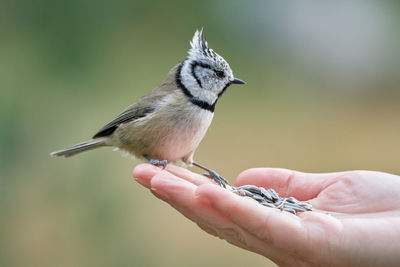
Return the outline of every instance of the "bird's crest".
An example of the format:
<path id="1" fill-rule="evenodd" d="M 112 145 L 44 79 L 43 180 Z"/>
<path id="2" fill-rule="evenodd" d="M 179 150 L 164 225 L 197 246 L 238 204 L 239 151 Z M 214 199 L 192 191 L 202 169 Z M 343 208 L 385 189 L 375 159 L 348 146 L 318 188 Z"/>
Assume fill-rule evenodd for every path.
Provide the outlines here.
<path id="1" fill-rule="evenodd" d="M 191 48 L 188 53 L 190 54 L 188 55 L 194 58 L 208 57 L 215 58 L 217 57 L 217 54 L 209 47 L 204 34 L 203 29 L 199 30 L 201 31 L 197 30 L 196 31 L 190 43 L 191 44 Z"/>

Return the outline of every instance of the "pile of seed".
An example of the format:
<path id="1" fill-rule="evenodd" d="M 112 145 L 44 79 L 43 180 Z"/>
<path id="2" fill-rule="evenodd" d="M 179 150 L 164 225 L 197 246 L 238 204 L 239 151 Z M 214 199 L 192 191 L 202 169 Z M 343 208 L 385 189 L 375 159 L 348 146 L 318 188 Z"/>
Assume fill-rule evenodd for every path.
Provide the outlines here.
<path id="1" fill-rule="evenodd" d="M 231 191 L 238 195 L 252 199 L 264 206 L 272 208 L 276 208 L 296 215 L 297 212 L 310 211 L 312 210 L 312 206 L 309 201 L 299 201 L 293 197 L 286 198 L 282 198 L 278 195 L 274 189 L 266 189 L 252 185 L 246 185 L 238 187 L 230 187 Z"/>

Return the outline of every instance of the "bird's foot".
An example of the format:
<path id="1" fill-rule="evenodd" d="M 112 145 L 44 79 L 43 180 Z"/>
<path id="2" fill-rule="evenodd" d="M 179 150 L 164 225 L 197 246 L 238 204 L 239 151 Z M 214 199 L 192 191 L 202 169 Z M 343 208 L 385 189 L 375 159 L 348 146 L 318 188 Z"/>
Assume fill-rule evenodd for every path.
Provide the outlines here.
<path id="1" fill-rule="evenodd" d="M 229 183 L 226 179 L 221 176 L 216 172 L 201 165 L 195 162 L 191 163 L 195 166 L 200 168 L 208 172 L 203 175 L 213 180 L 219 185 L 225 188 L 227 187 L 225 186 L 230 184 Z"/>
<path id="2" fill-rule="evenodd" d="M 225 188 L 227 187 L 225 186 L 230 184 L 229 183 L 226 179 L 221 176 L 216 172 L 212 170 L 206 170 L 209 172 L 203 175 L 213 180 L 219 185 Z"/>
<path id="3" fill-rule="evenodd" d="M 145 157 L 149 162 L 151 164 L 155 166 L 159 166 L 163 168 L 161 169 L 165 169 L 167 165 L 168 161 L 166 160 L 159 160 L 151 159 L 150 157 L 146 156 Z"/>

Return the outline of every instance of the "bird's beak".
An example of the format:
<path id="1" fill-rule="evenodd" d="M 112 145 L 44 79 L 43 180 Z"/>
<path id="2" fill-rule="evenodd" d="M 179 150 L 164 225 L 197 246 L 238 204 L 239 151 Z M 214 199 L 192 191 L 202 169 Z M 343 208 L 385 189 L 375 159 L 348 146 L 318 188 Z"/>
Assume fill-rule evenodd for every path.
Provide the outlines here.
<path id="1" fill-rule="evenodd" d="M 245 84 L 247 83 L 237 78 L 235 78 L 230 82 L 233 84 Z"/>

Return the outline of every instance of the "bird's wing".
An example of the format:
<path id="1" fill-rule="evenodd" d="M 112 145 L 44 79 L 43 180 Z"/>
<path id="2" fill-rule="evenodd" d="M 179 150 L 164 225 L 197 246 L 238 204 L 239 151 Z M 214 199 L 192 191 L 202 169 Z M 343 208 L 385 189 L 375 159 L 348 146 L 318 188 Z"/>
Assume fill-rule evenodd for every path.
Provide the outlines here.
<path id="1" fill-rule="evenodd" d="M 113 120 L 100 129 L 93 137 L 94 138 L 102 137 L 110 135 L 117 129 L 119 125 L 125 123 L 133 121 L 142 118 L 151 113 L 156 112 L 159 107 L 157 104 L 165 97 L 169 95 L 174 91 L 178 89 L 176 83 L 175 78 L 175 74 L 181 63 L 179 63 L 171 69 L 166 78 L 161 85 L 150 92 L 146 95 L 141 98 L 135 103 L 129 106 L 120 114 Z"/>
<path id="2" fill-rule="evenodd" d="M 107 136 L 112 134 L 118 127 L 121 124 L 133 121 L 142 118 L 151 113 L 155 111 L 155 108 L 150 106 L 151 102 L 150 105 L 144 106 L 133 105 L 128 108 L 123 112 L 117 116 L 114 120 L 111 121 L 99 130 L 93 137 L 93 138 L 97 138 Z"/>

